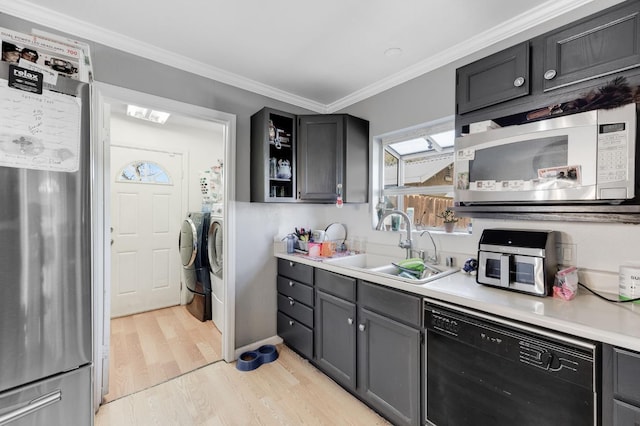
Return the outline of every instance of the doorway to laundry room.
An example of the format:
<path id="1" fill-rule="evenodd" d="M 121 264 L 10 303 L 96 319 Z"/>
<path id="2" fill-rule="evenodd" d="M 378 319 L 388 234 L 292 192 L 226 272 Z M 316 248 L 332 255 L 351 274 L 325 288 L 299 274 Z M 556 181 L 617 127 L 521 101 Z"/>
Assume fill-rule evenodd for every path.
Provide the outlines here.
<path id="1" fill-rule="evenodd" d="M 225 153 L 224 135 L 226 130 L 222 123 L 173 113 L 164 125 L 127 116 L 125 102 L 109 100 L 108 156 L 109 168 L 105 194 L 110 212 L 108 219 L 110 242 L 108 261 L 110 276 L 108 288 L 110 295 L 105 314 L 109 318 L 108 336 L 104 336 L 109 354 L 104 361 L 108 368 L 103 368 L 102 404 L 155 385 L 224 358 L 222 326 L 210 320 L 203 321 L 190 313 L 184 304 L 189 301 L 179 251 L 180 226 L 188 212 L 202 210 L 201 176 L 203 172 L 224 163 Z"/>

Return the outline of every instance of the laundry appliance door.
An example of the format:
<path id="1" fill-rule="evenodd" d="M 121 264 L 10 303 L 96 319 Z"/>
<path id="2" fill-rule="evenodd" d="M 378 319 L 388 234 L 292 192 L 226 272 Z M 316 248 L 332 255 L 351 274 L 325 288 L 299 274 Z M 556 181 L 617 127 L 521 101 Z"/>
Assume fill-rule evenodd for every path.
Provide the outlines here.
<path id="1" fill-rule="evenodd" d="M 223 274 L 223 224 L 221 218 L 212 217 L 208 233 L 208 256 L 210 271 L 216 276 L 222 278 Z"/>
<path id="2" fill-rule="evenodd" d="M 193 268 L 197 253 L 197 231 L 194 223 L 189 217 L 183 221 L 179 237 L 179 250 L 182 264 L 185 269 Z"/>

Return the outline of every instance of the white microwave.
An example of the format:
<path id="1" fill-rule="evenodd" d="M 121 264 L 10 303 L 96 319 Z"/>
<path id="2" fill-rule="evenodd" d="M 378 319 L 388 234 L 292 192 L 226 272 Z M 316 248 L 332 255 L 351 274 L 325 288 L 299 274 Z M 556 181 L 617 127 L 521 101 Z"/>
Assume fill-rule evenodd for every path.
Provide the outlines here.
<path id="1" fill-rule="evenodd" d="M 496 204 L 610 203 L 615 204 L 634 199 L 638 191 L 636 187 L 636 162 L 637 110 L 635 102 L 621 107 L 605 110 L 596 110 L 480 132 L 458 137 L 455 141 L 455 205 Z"/>

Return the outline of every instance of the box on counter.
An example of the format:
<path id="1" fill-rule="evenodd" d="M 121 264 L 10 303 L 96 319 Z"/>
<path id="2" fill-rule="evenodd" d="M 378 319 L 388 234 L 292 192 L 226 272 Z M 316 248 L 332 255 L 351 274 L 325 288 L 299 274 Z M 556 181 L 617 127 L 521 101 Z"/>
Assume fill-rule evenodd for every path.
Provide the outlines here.
<path id="1" fill-rule="evenodd" d="M 625 300 L 640 298 L 640 264 L 636 263 L 630 263 L 619 266 L 619 300 Z M 640 303 L 640 301 L 636 301 L 635 303 Z"/>
<path id="2" fill-rule="evenodd" d="M 483 132 L 488 130 L 500 128 L 501 126 L 491 120 L 487 120 L 483 121 L 469 124 L 469 132 L 470 134 Z"/>

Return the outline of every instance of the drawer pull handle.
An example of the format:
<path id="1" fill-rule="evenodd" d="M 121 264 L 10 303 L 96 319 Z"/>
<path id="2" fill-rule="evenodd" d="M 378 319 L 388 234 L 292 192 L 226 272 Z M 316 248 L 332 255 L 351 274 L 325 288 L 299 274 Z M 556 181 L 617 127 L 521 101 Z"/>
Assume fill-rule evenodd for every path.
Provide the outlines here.
<path id="1" fill-rule="evenodd" d="M 289 324 L 290 326 L 294 326 L 295 322 L 291 320 L 290 319 Z"/>
<path id="2" fill-rule="evenodd" d="M 351 325 L 352 325 L 354 321 L 353 322 L 353 318 L 348 318 L 347 321 L 348 324 Z"/>
<path id="3" fill-rule="evenodd" d="M 294 262 L 290 261 L 289 263 L 290 267 L 294 267 Z"/>
<path id="4" fill-rule="evenodd" d="M 364 324 L 359 324 L 359 327 L 358 327 L 360 331 L 364 332 L 366 328 Z"/>
<path id="5" fill-rule="evenodd" d="M 551 70 L 547 70 L 544 74 L 544 78 L 547 80 L 551 80 L 556 77 L 557 73 L 557 71 L 553 69 L 549 69 Z"/>
<path id="6" fill-rule="evenodd" d="M 293 299 L 290 297 L 288 297 L 290 306 L 293 306 L 295 303 L 294 299 Z"/>
<path id="7" fill-rule="evenodd" d="M 294 283 L 291 281 L 289 281 L 289 286 L 292 287 L 294 286 Z"/>

